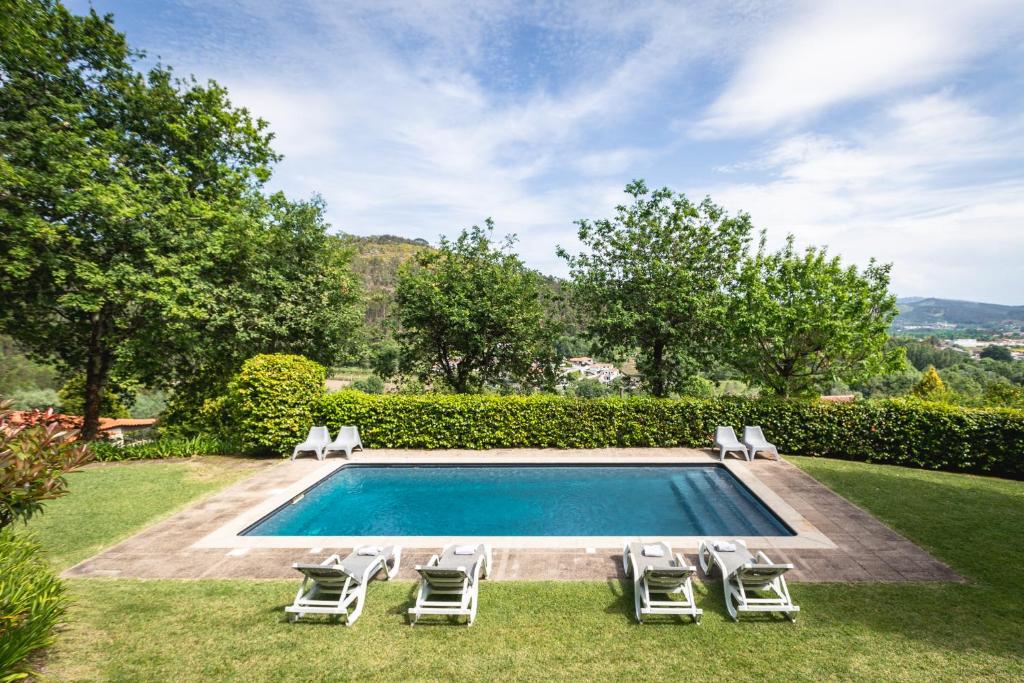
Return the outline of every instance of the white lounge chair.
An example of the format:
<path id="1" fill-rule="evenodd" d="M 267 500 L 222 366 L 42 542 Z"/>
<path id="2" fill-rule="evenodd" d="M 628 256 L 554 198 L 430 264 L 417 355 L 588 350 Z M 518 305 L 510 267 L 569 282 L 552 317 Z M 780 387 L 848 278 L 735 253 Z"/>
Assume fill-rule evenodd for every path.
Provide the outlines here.
<path id="1" fill-rule="evenodd" d="M 710 575 L 711 569 L 717 565 L 722 575 L 726 606 L 731 617 L 738 622 L 739 612 L 779 612 L 792 621 L 799 609 L 792 601 L 784 575 L 794 565 L 773 563 L 761 550 L 756 556 L 752 555 L 742 540 L 736 538 L 733 542 L 715 541 L 702 541 L 698 553 L 700 566 L 706 575 Z"/>
<path id="2" fill-rule="evenodd" d="M 648 544 L 633 542 L 626 544 L 623 551 L 623 568 L 627 577 L 632 576 L 633 580 L 636 618 L 639 623 L 643 623 L 644 616 L 657 614 L 670 615 L 689 615 L 695 623 L 699 622 L 703 611 L 695 606 L 692 583 L 692 578 L 696 572 L 696 567 L 687 565 L 683 556 L 678 553 L 673 554 L 670 546 L 663 542 Z M 669 594 L 681 595 L 683 599 L 670 599 Z M 653 595 L 663 595 L 666 599 L 654 599 Z"/>
<path id="3" fill-rule="evenodd" d="M 319 461 L 324 459 L 324 449 L 330 442 L 330 435 L 326 426 L 312 426 L 305 440 L 294 448 L 291 458 L 293 461 L 300 452 L 313 452 Z"/>
<path id="4" fill-rule="evenodd" d="M 740 452 L 749 461 L 751 457 L 746 446 L 737 439 L 735 432 L 732 427 L 722 426 L 717 426 L 715 436 L 714 447 L 719 449 L 720 461 L 724 461 L 727 452 Z"/>
<path id="5" fill-rule="evenodd" d="M 350 457 L 352 452 L 357 448 L 362 451 L 363 449 L 358 429 L 356 426 L 342 426 L 339 431 L 337 437 L 324 448 L 324 458 L 332 451 L 344 451 L 347 458 Z"/>
<path id="6" fill-rule="evenodd" d="M 426 615 L 467 616 L 467 627 L 473 624 L 477 612 L 479 581 L 487 576 L 491 567 L 491 550 L 489 545 L 481 543 L 466 545 L 447 545 L 440 555 L 433 555 L 426 565 L 418 565 L 414 568 L 422 575 L 415 605 L 409 609 L 410 624 L 414 625 L 420 617 Z"/>
<path id="7" fill-rule="evenodd" d="M 774 455 L 774 460 L 779 460 L 780 457 L 776 446 L 768 442 L 764 436 L 760 426 L 744 426 L 743 443 L 749 451 L 749 456 L 752 461 L 755 457 L 757 452 L 767 452 Z"/>
<path id="8" fill-rule="evenodd" d="M 367 585 L 371 578 L 383 569 L 388 581 L 398 573 L 401 557 L 401 548 L 397 546 L 359 546 L 343 560 L 336 553 L 320 564 L 308 564 L 294 563 L 293 568 L 305 575 L 292 605 L 285 608 L 293 623 L 307 614 L 324 614 L 340 617 L 349 627 L 357 620 L 363 609 L 366 597 Z"/>

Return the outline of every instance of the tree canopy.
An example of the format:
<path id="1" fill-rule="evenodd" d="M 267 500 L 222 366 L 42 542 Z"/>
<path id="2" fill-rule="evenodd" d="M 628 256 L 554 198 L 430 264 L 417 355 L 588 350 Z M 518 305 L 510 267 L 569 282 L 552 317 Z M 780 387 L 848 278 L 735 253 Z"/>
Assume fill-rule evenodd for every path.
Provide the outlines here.
<path id="1" fill-rule="evenodd" d="M 637 353 L 637 366 L 652 394 L 660 397 L 680 388 L 700 363 L 716 357 L 727 305 L 726 291 L 749 242 L 752 223 L 746 214 L 731 216 L 707 198 L 696 204 L 667 188 L 650 191 L 641 179 L 625 187 L 633 203 L 618 206 L 613 218 L 577 221 L 579 238 L 588 251 L 574 256 L 561 247 L 558 254 L 568 262 L 572 279 L 569 289 L 575 304 L 581 309 L 587 330 L 601 352 L 610 355 Z"/>
<path id="2" fill-rule="evenodd" d="M 883 372 L 897 370 L 901 365 L 902 351 L 888 344 L 888 330 L 897 312 L 894 296 L 889 292 L 889 266 L 872 262 L 861 272 L 855 266 L 844 267 L 838 257 L 829 257 L 826 250 L 811 247 L 798 254 L 791 235 L 781 251 L 767 252 L 763 238 L 757 253 L 745 259 L 732 289 L 727 319 L 730 336 L 726 346 L 731 364 L 753 382 L 780 396 L 815 395 L 834 382 L 852 383 Z"/>
<path id="3" fill-rule="evenodd" d="M 338 354 L 336 343 L 358 295 L 338 249 L 329 248 L 319 201 L 292 203 L 280 196 L 267 198 L 260 193 L 277 159 L 265 122 L 232 105 L 223 86 L 177 78 L 161 64 L 143 75 L 133 68 L 139 54 L 130 50 L 109 16 L 70 14 L 60 3 L 34 0 L 15 4 L 0 24 L 0 241 L 0 293 L 5 299 L 0 326 L 38 357 L 56 361 L 66 374 L 84 373 L 85 438 L 95 434 L 103 393 L 111 373 L 180 388 L 226 379 L 246 357 L 268 350 L 299 350 L 317 359 Z"/>
<path id="4" fill-rule="evenodd" d="M 488 218 L 485 228 L 475 226 L 462 232 L 455 240 L 442 239 L 437 251 L 423 251 L 400 269 L 396 292 L 400 329 L 398 336 L 403 348 L 402 357 L 403 369 L 416 372 L 421 378 L 439 380 L 450 389 L 460 393 L 479 391 L 489 385 L 550 385 L 554 379 L 555 362 L 554 339 L 558 329 L 546 321 L 540 276 L 527 268 L 511 248 L 514 238 L 509 238 L 504 245 L 495 246 L 492 240 L 493 222 Z"/>

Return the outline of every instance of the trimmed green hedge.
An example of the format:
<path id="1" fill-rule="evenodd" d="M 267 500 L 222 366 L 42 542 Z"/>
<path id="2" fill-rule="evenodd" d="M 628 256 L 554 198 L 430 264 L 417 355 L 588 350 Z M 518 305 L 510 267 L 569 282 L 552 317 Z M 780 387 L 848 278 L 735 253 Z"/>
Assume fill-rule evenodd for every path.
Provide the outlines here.
<path id="1" fill-rule="evenodd" d="M 312 403 L 325 392 L 326 368 L 299 355 L 277 354 L 257 355 L 246 361 L 229 386 L 226 395 L 210 411 L 221 415 L 220 419 L 231 426 L 243 448 L 257 451 L 290 452 L 291 448 L 303 438 L 312 423 Z"/>
<path id="2" fill-rule="evenodd" d="M 1024 412 L 1007 409 L 974 409 L 908 400 L 865 401 L 838 403 L 752 399 L 692 399 L 664 400 L 645 398 L 575 399 L 555 396 L 373 395 L 347 391 L 330 394 L 310 394 L 312 424 L 326 424 L 334 431 L 343 424 L 357 424 L 366 447 L 409 448 L 587 448 L 645 446 L 709 447 L 716 425 L 732 425 L 739 431 L 746 424 L 759 424 L 781 452 L 1003 476 L 1024 479 Z"/>

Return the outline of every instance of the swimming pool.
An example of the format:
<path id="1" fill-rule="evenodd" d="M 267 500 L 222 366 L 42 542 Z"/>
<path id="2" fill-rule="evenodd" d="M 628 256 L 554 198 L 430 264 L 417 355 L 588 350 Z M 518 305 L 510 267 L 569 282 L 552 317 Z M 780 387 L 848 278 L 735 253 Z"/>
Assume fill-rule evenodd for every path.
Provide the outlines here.
<path id="1" fill-rule="evenodd" d="M 722 465 L 374 465 L 352 464 L 344 466 L 240 533 L 249 536 L 703 536 L 795 536 L 794 532 Z"/>

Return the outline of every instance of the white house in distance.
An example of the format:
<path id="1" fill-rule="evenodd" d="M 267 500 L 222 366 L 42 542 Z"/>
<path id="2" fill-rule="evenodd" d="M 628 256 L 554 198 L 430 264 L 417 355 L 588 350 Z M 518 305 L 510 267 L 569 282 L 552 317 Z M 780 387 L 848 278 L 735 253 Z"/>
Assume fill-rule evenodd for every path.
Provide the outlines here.
<path id="1" fill-rule="evenodd" d="M 573 357 L 566 359 L 561 368 L 563 376 L 575 373 L 579 374 L 581 378 L 595 379 L 604 384 L 608 383 L 622 376 L 621 372 L 613 364 L 596 362 L 593 358 L 585 356 L 581 357 Z"/>

